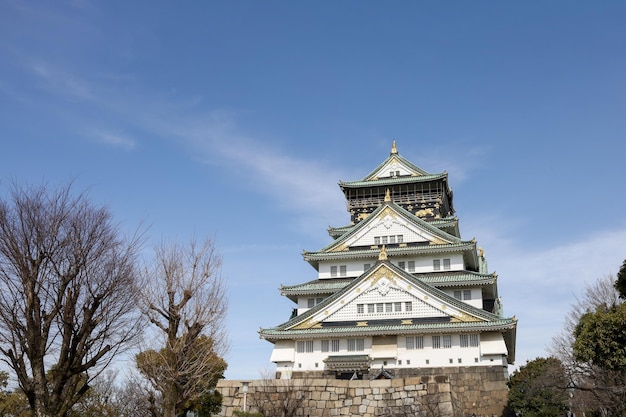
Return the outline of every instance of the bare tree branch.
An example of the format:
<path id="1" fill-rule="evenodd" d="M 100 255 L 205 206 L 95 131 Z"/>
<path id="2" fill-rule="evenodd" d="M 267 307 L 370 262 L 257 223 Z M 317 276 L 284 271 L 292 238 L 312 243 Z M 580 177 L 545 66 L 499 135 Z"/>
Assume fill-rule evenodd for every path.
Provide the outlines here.
<path id="1" fill-rule="evenodd" d="M 71 196 L 71 185 L 51 192 L 45 187 L 21 188 L 15 184 L 11 190 L 11 201 L 0 201 L 0 351 L 3 360 L 13 369 L 35 415 L 40 416 L 65 416 L 71 407 L 87 389 L 89 382 L 88 371 L 98 372 L 110 362 L 114 354 L 127 347 L 139 331 L 139 316 L 136 312 L 135 260 L 140 244 L 138 235 L 128 240 L 122 239 L 107 209 L 94 206 L 84 195 Z"/>
<path id="2" fill-rule="evenodd" d="M 194 239 L 186 246 L 163 243 L 156 248 L 156 260 L 153 268 L 148 268 L 144 271 L 141 310 L 161 333 L 162 341 L 160 346 L 155 346 L 137 355 L 137 366 L 140 371 L 161 394 L 163 410 L 166 417 L 172 417 L 205 394 L 222 374 L 226 366 L 222 358 L 226 353 L 228 346 L 224 324 L 227 304 L 225 284 L 221 276 L 221 259 L 212 241 L 207 240 L 199 246 Z"/>

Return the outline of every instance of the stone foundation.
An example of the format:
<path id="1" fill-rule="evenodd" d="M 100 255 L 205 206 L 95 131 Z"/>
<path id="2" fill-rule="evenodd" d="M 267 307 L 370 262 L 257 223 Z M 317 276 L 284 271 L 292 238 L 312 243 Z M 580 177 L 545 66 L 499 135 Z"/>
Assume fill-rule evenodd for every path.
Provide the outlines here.
<path id="1" fill-rule="evenodd" d="M 501 366 L 493 367 L 436 368 L 419 370 L 420 376 L 396 376 L 392 379 L 371 380 L 353 380 L 319 379 L 261 380 L 249 381 L 248 391 L 246 395 L 246 410 L 252 412 L 260 412 L 269 417 L 281 416 L 289 417 L 378 416 L 464 417 L 470 415 L 490 417 L 501 415 L 507 399 L 506 372 Z M 220 415 L 229 417 L 244 409 L 244 395 L 241 381 L 220 380 L 216 388 L 223 396 L 223 406 Z"/>

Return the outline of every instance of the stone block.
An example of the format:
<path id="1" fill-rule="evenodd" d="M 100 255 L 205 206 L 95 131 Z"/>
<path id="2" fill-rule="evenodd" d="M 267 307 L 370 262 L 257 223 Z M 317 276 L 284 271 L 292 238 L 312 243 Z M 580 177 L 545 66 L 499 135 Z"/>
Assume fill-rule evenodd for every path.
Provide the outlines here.
<path id="1" fill-rule="evenodd" d="M 368 382 L 370 382 L 370 386 L 373 387 L 384 388 L 391 387 L 391 380 L 387 379 L 384 379 L 380 380 L 373 380 Z"/>

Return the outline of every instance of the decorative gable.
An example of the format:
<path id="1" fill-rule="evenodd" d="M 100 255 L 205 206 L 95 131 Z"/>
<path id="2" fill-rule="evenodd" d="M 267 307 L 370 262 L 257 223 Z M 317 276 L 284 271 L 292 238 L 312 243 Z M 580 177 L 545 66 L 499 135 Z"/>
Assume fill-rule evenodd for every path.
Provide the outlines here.
<path id="1" fill-rule="evenodd" d="M 343 326 L 367 327 L 371 323 L 385 322 L 410 325 L 428 321 L 436 323 L 485 321 L 479 317 L 474 316 L 444 293 L 424 284 L 420 284 L 399 272 L 387 263 L 383 262 L 337 295 L 311 310 L 305 319 L 290 328 L 299 330 Z"/>
<path id="2" fill-rule="evenodd" d="M 415 176 L 426 175 L 422 170 L 416 170 L 414 166 L 403 159 L 396 154 L 393 154 L 385 163 L 367 177 L 366 180 L 374 180 L 382 178 L 394 178 L 402 176 Z"/>
<path id="3" fill-rule="evenodd" d="M 353 231 L 327 247 L 326 250 L 330 252 L 337 252 L 346 250 L 352 247 L 367 247 L 391 244 L 407 244 L 411 243 L 426 244 L 438 244 L 457 243 L 459 239 L 440 230 L 410 214 L 400 207 L 394 204 L 387 204 L 359 224 Z"/>

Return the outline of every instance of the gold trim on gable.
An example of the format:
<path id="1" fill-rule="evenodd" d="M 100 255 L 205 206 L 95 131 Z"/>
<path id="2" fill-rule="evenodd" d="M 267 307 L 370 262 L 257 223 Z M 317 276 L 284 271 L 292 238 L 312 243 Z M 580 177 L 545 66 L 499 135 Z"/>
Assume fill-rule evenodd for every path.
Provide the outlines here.
<path id="1" fill-rule="evenodd" d="M 311 318 L 289 329 L 292 330 L 301 330 L 313 328 L 321 328 L 321 323 L 318 322 Z"/>

